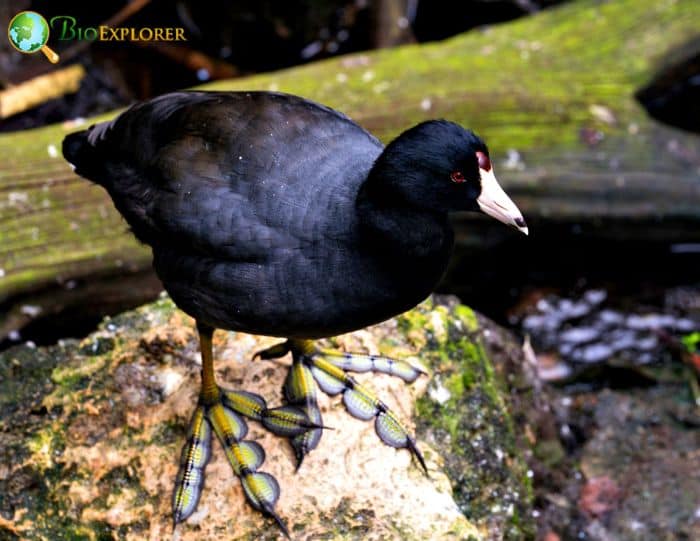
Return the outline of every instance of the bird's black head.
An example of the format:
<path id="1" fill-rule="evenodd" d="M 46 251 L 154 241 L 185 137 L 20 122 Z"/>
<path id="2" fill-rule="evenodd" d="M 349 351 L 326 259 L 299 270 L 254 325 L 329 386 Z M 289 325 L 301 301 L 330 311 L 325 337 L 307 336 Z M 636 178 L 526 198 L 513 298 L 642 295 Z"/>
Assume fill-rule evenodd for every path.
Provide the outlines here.
<path id="1" fill-rule="evenodd" d="M 476 134 L 444 119 L 420 123 L 404 132 L 389 144 L 374 164 L 368 180 L 376 194 L 388 203 L 393 199 L 395 203 L 435 212 L 466 211 L 481 211 L 527 234 L 527 228 L 519 210 L 501 188 L 494 175 L 487 146 Z"/>

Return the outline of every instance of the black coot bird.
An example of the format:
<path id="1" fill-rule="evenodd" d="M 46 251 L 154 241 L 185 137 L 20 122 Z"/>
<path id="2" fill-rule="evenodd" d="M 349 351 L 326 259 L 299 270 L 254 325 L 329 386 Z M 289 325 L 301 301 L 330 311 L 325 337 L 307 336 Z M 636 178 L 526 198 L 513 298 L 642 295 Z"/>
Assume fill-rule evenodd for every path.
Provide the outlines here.
<path id="1" fill-rule="evenodd" d="M 258 421 L 273 432 L 290 438 L 299 463 L 319 442 L 323 423 L 316 402 L 317 387 L 332 395 L 341 393 L 349 413 L 364 420 L 374 419 L 377 434 L 385 444 L 410 450 L 425 469 L 425 465 L 413 439 L 390 409 L 346 372 L 376 371 L 393 374 L 411 383 L 422 372 L 404 361 L 318 349 L 311 340 L 352 331 L 387 319 L 413 307 L 430 294 L 447 267 L 454 239 L 447 215 L 452 211 L 481 211 L 527 234 L 523 216 L 496 181 L 486 145 L 473 133 L 445 120 L 428 121 L 407 129 L 385 148 L 377 139 L 343 114 L 300 97 L 270 92 L 176 92 L 133 106 L 115 119 L 66 136 L 62 152 L 78 173 L 105 188 L 139 240 L 152 246 L 155 270 L 175 303 L 197 321 L 203 362 L 200 398 L 192 418 L 173 497 L 174 523 L 190 517 L 199 500 L 214 429 L 251 505 L 284 525 L 274 509 L 280 490 L 275 478 L 259 470 L 265 455 L 259 444 L 244 439 L 247 431 L 244 416 Z M 283 388 L 287 406 L 270 409 L 258 394 L 221 388 L 215 382 L 212 353 L 212 333 L 218 328 L 287 338 L 286 342 L 257 354 L 266 359 L 292 352 L 293 362 Z"/>

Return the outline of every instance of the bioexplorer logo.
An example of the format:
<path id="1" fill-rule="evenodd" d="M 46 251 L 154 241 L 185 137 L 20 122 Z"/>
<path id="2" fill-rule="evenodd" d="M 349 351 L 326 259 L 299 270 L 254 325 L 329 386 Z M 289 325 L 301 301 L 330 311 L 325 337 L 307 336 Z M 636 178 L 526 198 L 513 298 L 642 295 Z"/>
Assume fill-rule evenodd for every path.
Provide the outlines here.
<path id="1" fill-rule="evenodd" d="M 60 15 L 52 17 L 48 23 L 42 15 L 32 11 L 23 11 L 14 16 L 10 22 L 8 29 L 8 38 L 13 47 L 22 53 L 31 54 L 41 51 L 53 63 L 59 62 L 59 55 L 46 45 L 51 32 L 60 41 L 82 40 L 87 41 L 110 41 L 114 42 L 129 41 L 187 41 L 182 27 L 144 27 L 140 28 L 102 25 L 95 27 L 82 27 L 74 16 Z"/>
<path id="2" fill-rule="evenodd" d="M 51 49 L 46 44 L 48 40 L 50 32 L 48 23 L 44 17 L 37 13 L 32 11 L 24 11 L 14 16 L 10 22 L 8 29 L 8 38 L 13 47 L 22 53 L 28 54 L 32 54 L 38 51 L 42 51 L 50 62 L 55 63 L 59 62 L 59 56 Z"/>
<path id="3" fill-rule="evenodd" d="M 115 41 L 187 41 L 184 35 L 184 28 L 178 27 L 144 27 L 140 28 L 102 25 L 95 27 L 81 27 L 75 17 L 63 15 L 51 17 L 50 24 L 52 30 L 58 34 L 58 40 Z"/>

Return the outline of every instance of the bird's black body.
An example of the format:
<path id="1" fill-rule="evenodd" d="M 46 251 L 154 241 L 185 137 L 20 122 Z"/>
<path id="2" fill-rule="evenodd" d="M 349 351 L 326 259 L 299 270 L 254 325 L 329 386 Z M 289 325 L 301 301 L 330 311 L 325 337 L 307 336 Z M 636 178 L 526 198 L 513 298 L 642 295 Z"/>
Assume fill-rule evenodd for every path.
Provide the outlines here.
<path id="1" fill-rule="evenodd" d="M 379 141 L 343 114 L 295 96 L 264 92 L 228 93 L 181 92 L 163 96 L 133 107 L 113 121 L 67 137 L 63 147 L 66 158 L 76 166 L 76 172 L 105 187 L 139 239 L 152 246 L 156 271 L 179 308 L 213 327 L 282 337 L 311 338 L 335 335 L 376 323 L 411 308 L 430 293 L 446 268 L 453 243 L 445 209 L 418 208 L 369 173 L 384 148 Z"/>
<path id="2" fill-rule="evenodd" d="M 138 238 L 152 247 L 156 271 L 176 304 L 196 319 L 202 357 L 200 394 L 188 430 L 173 493 L 173 518 L 176 525 L 194 513 L 202 490 L 214 432 L 218 438 L 251 506 L 276 520 L 283 532 L 289 532 L 275 509 L 281 490 L 275 478 L 262 470 L 265 453 L 257 442 L 244 440 L 248 430 L 243 416 L 261 423 L 268 431 L 289 438 L 299 464 L 320 442 L 324 422 L 317 401 L 317 388 L 331 395 L 342 394 L 347 412 L 360 419 L 374 420 L 376 434 L 386 445 L 409 450 L 427 473 L 427 465 L 412 436 L 386 404 L 347 373 L 370 371 L 394 375 L 409 383 L 425 372 L 403 360 L 320 349 L 310 339 L 335 335 L 376 323 L 411 308 L 431 292 L 446 268 L 454 240 L 447 213 L 456 210 L 480 210 L 527 233 L 523 217 L 495 180 L 485 144 L 471 132 L 447 121 L 426 121 L 400 134 L 387 147 L 347 117 L 328 108 L 294 96 L 265 92 L 224 93 L 184 92 L 165 95 L 130 108 L 114 120 L 65 137 L 62 152 L 81 175 L 105 187 Z M 256 354 L 268 360 L 292 352 L 292 363 L 283 386 L 285 405 L 270 409 L 261 395 L 218 387 L 214 371 L 212 338 L 215 328 L 286 337 L 287 341 Z"/>

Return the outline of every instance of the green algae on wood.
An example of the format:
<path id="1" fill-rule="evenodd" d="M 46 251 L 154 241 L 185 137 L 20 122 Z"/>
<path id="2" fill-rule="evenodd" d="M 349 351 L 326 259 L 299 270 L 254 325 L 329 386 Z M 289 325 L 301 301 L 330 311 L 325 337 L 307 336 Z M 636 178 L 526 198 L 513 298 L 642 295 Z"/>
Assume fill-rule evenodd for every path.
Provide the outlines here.
<path id="1" fill-rule="evenodd" d="M 161 539 L 170 533 L 170 490 L 189 415 L 196 399 L 199 378 L 196 336 L 192 322 L 164 296 L 155 303 L 105 320 L 100 330 L 80 341 L 69 341 L 47 348 L 17 347 L 0 354 L 0 395 L 3 414 L 0 453 L 8 467 L 0 471 L 0 537 L 28 539 Z M 391 376 L 360 374 L 358 378 L 377 390 L 403 420 L 410 420 L 416 407 L 417 443 L 425 453 L 431 477 L 425 477 L 407 453 L 381 445 L 371 425 L 349 417 L 336 399 L 320 398 L 325 420 L 331 427 L 297 474 L 288 444 L 251 424 L 251 437 L 258 440 L 269 454 L 264 467 L 280 480 L 282 495 L 279 506 L 296 538 L 353 539 L 521 539 L 529 536 L 530 495 L 500 384 L 481 345 L 481 328 L 469 308 L 430 299 L 410 312 L 380 325 L 333 339 L 335 347 L 396 354 L 424 363 L 432 373 L 409 386 Z M 277 539 L 277 528 L 246 506 L 240 488 L 217 446 L 214 451 L 199 511 L 178 529 L 179 539 Z M 286 367 L 279 363 L 249 361 L 253 353 L 277 340 L 221 331 L 215 335 L 216 367 L 225 386 L 252 388 L 277 404 Z M 441 381 L 463 381 L 451 387 L 449 398 L 438 392 Z"/>

